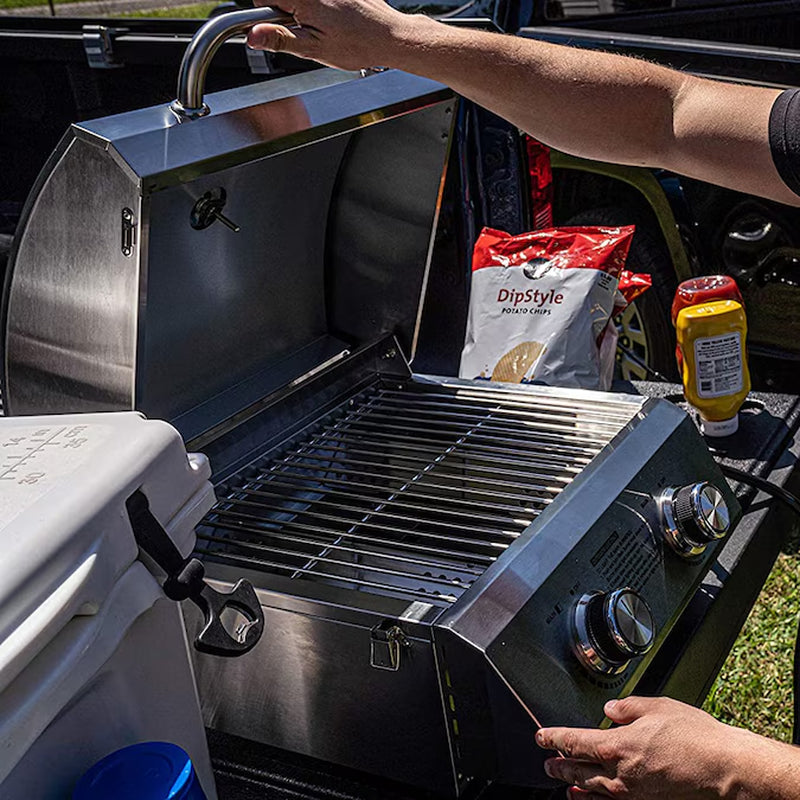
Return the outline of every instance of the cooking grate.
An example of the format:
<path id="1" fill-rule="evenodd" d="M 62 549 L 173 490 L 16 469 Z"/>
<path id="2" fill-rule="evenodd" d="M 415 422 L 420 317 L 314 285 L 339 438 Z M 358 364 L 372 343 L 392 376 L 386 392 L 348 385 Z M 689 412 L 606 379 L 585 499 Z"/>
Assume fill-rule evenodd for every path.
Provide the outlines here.
<path id="1" fill-rule="evenodd" d="M 225 494 L 198 529 L 198 552 L 226 563 L 362 591 L 419 599 L 441 606 L 455 601 L 537 517 L 634 414 L 629 405 L 606 401 L 594 402 L 483 387 L 455 388 L 411 383 L 408 388 L 376 386 L 353 398 L 291 444 L 257 462 L 224 490 Z"/>

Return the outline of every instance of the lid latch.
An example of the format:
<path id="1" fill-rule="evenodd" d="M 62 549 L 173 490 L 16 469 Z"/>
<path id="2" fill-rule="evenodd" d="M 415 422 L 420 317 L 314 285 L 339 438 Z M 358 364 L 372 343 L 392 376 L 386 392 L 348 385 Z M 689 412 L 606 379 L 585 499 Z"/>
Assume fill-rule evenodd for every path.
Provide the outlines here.
<path id="1" fill-rule="evenodd" d="M 194 557 L 184 559 L 170 537 L 152 513 L 147 498 L 141 490 L 137 490 L 125 502 L 135 539 L 139 548 L 157 564 L 167 575 L 161 588 L 170 600 L 181 601 L 189 598 L 202 612 L 205 625 L 193 644 L 199 652 L 220 656 L 236 656 L 249 652 L 260 640 L 264 627 L 263 611 L 252 584 L 241 578 L 229 593 L 219 592 L 206 583 L 203 563 Z M 241 621 L 231 634 L 223 623 L 223 613 L 229 610 L 236 613 Z"/>
<path id="2" fill-rule="evenodd" d="M 273 54 L 267 51 L 255 50 L 245 45 L 245 53 L 251 74 L 256 75 L 262 74 L 267 75 L 274 75 L 283 71 L 275 66 Z"/>
<path id="3" fill-rule="evenodd" d="M 403 649 L 410 648 L 410 643 L 401 627 L 395 622 L 391 620 L 385 620 L 371 629 L 370 644 L 370 665 L 374 668 L 398 672 L 401 665 L 401 654 Z"/>

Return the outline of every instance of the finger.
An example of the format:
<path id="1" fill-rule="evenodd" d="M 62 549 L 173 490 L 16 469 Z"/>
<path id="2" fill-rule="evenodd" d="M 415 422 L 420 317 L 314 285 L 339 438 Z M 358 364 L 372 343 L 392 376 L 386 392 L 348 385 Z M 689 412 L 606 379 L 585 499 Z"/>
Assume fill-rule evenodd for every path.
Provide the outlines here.
<path id="1" fill-rule="evenodd" d="M 544 749 L 556 750 L 568 757 L 598 761 L 604 761 L 598 754 L 598 745 L 608 738 L 610 732 L 593 729 L 577 728 L 543 728 L 538 731 L 536 735 L 537 744 Z"/>
<path id="2" fill-rule="evenodd" d="M 269 7 L 277 11 L 282 11 L 288 14 L 294 14 L 293 0 L 283 0 L 279 3 L 274 2 L 271 0 L 254 0 L 254 7 Z"/>
<path id="3" fill-rule="evenodd" d="M 312 57 L 316 38 L 311 30 L 299 27 L 290 28 L 282 25 L 264 23 L 254 26 L 249 32 L 247 38 L 247 45 L 253 49 L 266 50 L 273 52 L 285 52 L 304 57 Z"/>
<path id="4" fill-rule="evenodd" d="M 612 700 L 606 703 L 604 709 L 606 716 L 614 722 L 620 724 L 628 724 L 655 710 L 656 706 L 659 704 L 660 698 L 652 698 L 633 696 L 629 696 L 620 700 Z"/>
<path id="5" fill-rule="evenodd" d="M 555 758 L 545 761 L 545 772 L 551 777 L 584 790 L 610 795 L 610 786 L 613 780 L 612 776 L 599 764 L 595 763 L 566 758 Z"/>
<path id="6" fill-rule="evenodd" d="M 570 800 L 607 800 L 609 795 L 588 791 L 575 787 L 568 787 L 566 797 Z"/>

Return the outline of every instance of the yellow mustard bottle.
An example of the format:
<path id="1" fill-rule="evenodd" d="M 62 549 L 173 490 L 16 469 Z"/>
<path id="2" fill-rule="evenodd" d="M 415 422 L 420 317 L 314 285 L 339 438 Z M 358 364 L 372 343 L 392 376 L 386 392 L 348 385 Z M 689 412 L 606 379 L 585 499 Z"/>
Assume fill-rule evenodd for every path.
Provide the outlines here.
<path id="1" fill-rule="evenodd" d="M 683 308 L 676 319 L 677 342 L 682 356 L 682 379 L 686 400 L 699 412 L 702 434 L 710 436 L 727 436 L 738 430 L 738 412 L 749 392 L 751 386 L 745 348 L 747 329 L 745 313 L 742 304 L 733 300 L 717 300 Z"/>

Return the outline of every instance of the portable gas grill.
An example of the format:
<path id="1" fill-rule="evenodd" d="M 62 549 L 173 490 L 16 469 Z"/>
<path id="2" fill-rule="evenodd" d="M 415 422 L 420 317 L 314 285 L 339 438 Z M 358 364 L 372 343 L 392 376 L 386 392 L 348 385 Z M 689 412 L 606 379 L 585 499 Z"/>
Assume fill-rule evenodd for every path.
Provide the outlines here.
<path id="1" fill-rule="evenodd" d="M 203 103 L 202 74 L 190 57 L 189 75 L 201 76 L 171 109 L 157 107 L 72 126 L 40 177 L 23 218 L 4 307 L 6 401 L 11 414 L 135 408 L 173 422 L 191 448 L 210 456 L 219 501 L 198 529 L 199 552 L 220 585 L 244 575 L 256 586 L 266 620 L 264 636 L 253 652 L 231 661 L 196 655 L 196 673 L 208 727 L 454 796 L 479 780 L 535 786 L 545 780 L 533 736 L 538 724 L 603 724 L 603 702 L 632 691 L 706 571 L 717 544 L 738 519 L 738 505 L 688 417 L 668 402 L 634 397 L 413 375 L 411 370 L 442 195 L 455 100 L 441 84 L 393 71 L 353 74 L 321 70 L 211 96 Z M 212 43 L 264 14 L 263 9 L 221 16 Z M 213 50 L 200 36 L 201 66 Z"/>
<path id="2" fill-rule="evenodd" d="M 713 540 L 729 529 L 739 508 L 686 415 L 665 401 L 538 387 L 521 387 L 412 375 L 402 362 L 395 340 L 383 339 L 294 387 L 250 422 L 267 451 L 226 474 L 217 487 L 219 502 L 197 531 L 210 574 L 226 585 L 242 574 L 257 586 L 266 620 L 264 635 L 254 654 L 232 663 L 198 657 L 196 663 L 206 721 L 212 728 L 451 794 L 462 792 L 472 780 L 499 777 L 510 784 L 541 784 L 541 753 L 532 740 L 538 724 L 598 725 L 605 700 L 631 691 L 706 569 Z M 241 438 L 233 431 L 205 447 L 213 462 L 229 464 Z M 290 411 L 316 409 L 307 417 Z"/>

